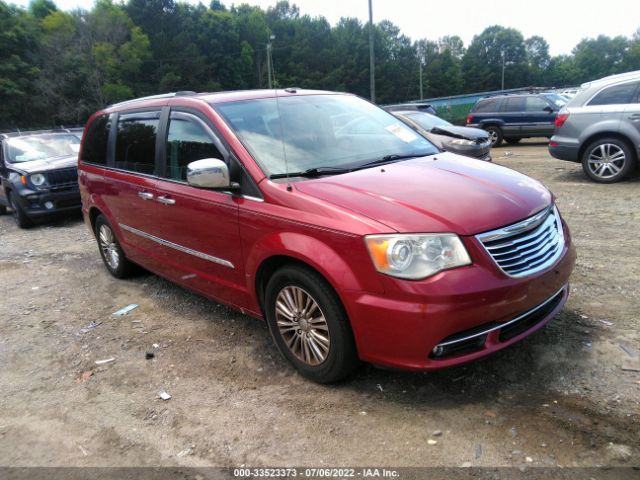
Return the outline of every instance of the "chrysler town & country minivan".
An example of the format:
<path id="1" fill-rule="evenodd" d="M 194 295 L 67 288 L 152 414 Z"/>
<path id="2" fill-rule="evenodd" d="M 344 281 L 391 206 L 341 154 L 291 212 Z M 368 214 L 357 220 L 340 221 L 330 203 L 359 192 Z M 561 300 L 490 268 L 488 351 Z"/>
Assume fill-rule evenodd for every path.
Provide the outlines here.
<path id="1" fill-rule="evenodd" d="M 386 367 L 416 370 L 437 369 L 476 359 L 515 343 L 543 326 L 564 306 L 575 257 L 568 230 L 549 191 L 538 182 L 507 168 L 442 152 L 391 114 L 351 94 L 288 89 L 198 94 L 182 92 L 124 102 L 95 113 L 87 124 L 79 160 L 79 178 L 85 221 L 95 234 L 106 269 L 116 277 L 125 277 L 136 264 L 210 298 L 265 320 L 279 350 L 304 376 L 319 382 L 335 382 L 350 374 L 361 360 Z M 355 128 L 361 121 L 367 128 Z"/>

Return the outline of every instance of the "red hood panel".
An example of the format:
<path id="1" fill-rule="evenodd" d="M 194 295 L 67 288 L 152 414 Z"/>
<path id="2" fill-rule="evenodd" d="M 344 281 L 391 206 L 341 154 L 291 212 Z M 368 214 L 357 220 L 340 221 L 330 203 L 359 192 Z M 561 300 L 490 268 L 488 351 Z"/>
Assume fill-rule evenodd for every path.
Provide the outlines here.
<path id="1" fill-rule="evenodd" d="M 376 220 L 400 232 L 453 232 L 462 235 L 471 235 L 511 224 L 530 216 L 550 204 L 552 200 L 550 192 L 539 182 L 508 168 L 448 153 L 442 153 L 435 156 L 402 161 L 384 166 L 308 181 L 298 182 L 295 187 L 300 192 L 319 198 Z"/>

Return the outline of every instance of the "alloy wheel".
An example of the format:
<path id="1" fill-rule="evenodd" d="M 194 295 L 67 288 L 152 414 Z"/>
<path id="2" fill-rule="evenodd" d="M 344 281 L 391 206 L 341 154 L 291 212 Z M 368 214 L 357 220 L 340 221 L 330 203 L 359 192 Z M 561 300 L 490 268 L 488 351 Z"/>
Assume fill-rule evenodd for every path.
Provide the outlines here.
<path id="1" fill-rule="evenodd" d="M 120 261 L 120 256 L 114 234 L 110 227 L 104 224 L 99 227 L 99 244 L 105 260 L 109 266 L 114 270 L 118 268 Z"/>
<path id="2" fill-rule="evenodd" d="M 330 338 L 328 325 L 324 315 L 317 302 L 308 292 L 297 286 L 285 286 L 279 293 L 276 299 L 275 310 L 276 321 L 280 334 L 289 350 L 301 361 L 310 366 L 316 366 L 322 364 L 327 358 L 330 347 Z"/>
<path id="3" fill-rule="evenodd" d="M 590 171 L 594 176 L 605 179 L 614 177 L 621 172 L 627 159 L 624 151 L 620 146 L 610 143 L 604 143 L 595 147 L 590 153 L 588 159 L 588 167 Z"/>

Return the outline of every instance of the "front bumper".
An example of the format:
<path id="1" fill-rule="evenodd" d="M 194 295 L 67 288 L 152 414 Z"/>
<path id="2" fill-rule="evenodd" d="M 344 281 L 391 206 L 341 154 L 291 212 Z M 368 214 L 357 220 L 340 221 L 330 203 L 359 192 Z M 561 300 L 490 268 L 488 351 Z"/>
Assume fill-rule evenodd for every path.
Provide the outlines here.
<path id="1" fill-rule="evenodd" d="M 81 207 L 81 202 L 79 188 L 74 187 L 58 191 L 52 190 L 48 191 L 25 189 L 19 191 L 16 200 L 29 218 L 35 219 L 47 217 L 73 212 L 80 211 Z"/>
<path id="2" fill-rule="evenodd" d="M 511 278 L 502 273 L 492 259 L 482 251 L 482 247 L 469 241 L 467 246 L 474 264 L 443 272 L 423 281 L 413 282 L 384 277 L 385 293 L 381 295 L 359 292 L 342 292 L 354 332 L 360 358 L 365 361 L 388 367 L 412 370 L 431 370 L 457 365 L 488 355 L 518 341 L 539 329 L 559 312 L 567 299 L 569 278 L 575 264 L 576 254 L 565 225 L 566 243 L 562 254 L 555 264 L 543 271 L 525 278 Z M 434 349 L 439 345 L 473 336 L 474 341 L 460 343 L 440 356 L 434 355 Z"/>

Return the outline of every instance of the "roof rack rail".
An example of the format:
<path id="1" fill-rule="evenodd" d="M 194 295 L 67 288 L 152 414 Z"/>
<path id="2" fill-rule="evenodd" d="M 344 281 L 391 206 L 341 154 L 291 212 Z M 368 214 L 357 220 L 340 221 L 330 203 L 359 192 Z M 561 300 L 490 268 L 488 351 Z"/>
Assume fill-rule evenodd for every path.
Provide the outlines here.
<path id="1" fill-rule="evenodd" d="M 141 97 L 132 99 L 120 102 L 110 105 L 110 107 L 115 107 L 129 104 L 133 102 L 144 100 L 153 100 L 158 99 L 171 98 L 179 96 L 188 96 L 197 95 L 199 92 L 191 91 L 178 91 L 174 92 Z"/>
<path id="2" fill-rule="evenodd" d="M 48 129 L 17 129 L 10 131 L 0 132 L 0 137 L 5 138 L 24 136 L 41 134 L 60 133 L 73 133 L 69 128 L 80 128 L 78 127 L 68 127 L 61 126 Z"/>

